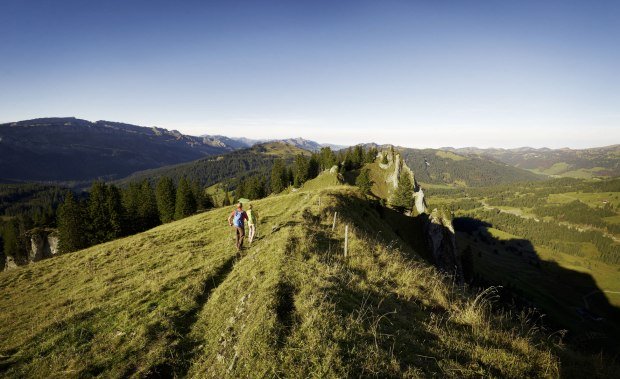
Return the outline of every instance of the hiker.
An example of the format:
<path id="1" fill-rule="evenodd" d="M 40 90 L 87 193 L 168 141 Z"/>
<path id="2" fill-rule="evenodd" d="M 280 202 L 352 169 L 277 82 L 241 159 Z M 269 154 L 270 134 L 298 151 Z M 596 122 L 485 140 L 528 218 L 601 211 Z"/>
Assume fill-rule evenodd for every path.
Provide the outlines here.
<path id="1" fill-rule="evenodd" d="M 255 236 L 256 230 L 256 225 L 258 222 L 258 216 L 257 212 L 253 210 L 253 207 L 250 203 L 249 210 L 246 212 L 248 217 L 249 236 L 249 240 L 250 244 L 251 244 Z"/>
<path id="2" fill-rule="evenodd" d="M 243 207 L 242 203 L 238 203 L 236 208 L 230 215 L 228 219 L 229 226 L 234 226 L 236 230 L 236 241 L 237 251 L 240 251 L 243 245 L 243 239 L 245 235 L 244 220 L 248 220 L 248 217 L 245 211 L 243 211 Z"/>

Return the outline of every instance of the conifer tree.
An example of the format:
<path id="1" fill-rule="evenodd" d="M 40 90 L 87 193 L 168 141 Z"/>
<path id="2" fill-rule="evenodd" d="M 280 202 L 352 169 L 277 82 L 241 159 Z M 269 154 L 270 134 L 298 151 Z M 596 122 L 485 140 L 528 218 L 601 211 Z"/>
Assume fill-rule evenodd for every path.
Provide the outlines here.
<path id="1" fill-rule="evenodd" d="M 312 155 L 308 163 L 308 180 L 314 178 L 318 176 L 320 172 L 320 168 L 319 157 L 317 154 L 312 154 Z"/>
<path id="2" fill-rule="evenodd" d="M 287 172 L 286 168 L 282 159 L 276 159 L 272 168 L 271 173 L 271 191 L 274 193 L 280 193 L 288 186 L 287 181 Z"/>
<path id="3" fill-rule="evenodd" d="M 196 212 L 196 202 L 189 183 L 185 177 L 180 179 L 178 184 L 176 196 L 175 213 L 175 219 L 178 220 L 188 216 Z"/>
<path id="4" fill-rule="evenodd" d="M 89 245 L 94 245 L 110 240 L 109 236 L 111 229 L 110 217 L 107 202 L 107 185 L 103 182 L 97 181 L 92 184 L 89 194 L 88 201 L 88 241 Z"/>
<path id="5" fill-rule="evenodd" d="M 142 224 L 142 220 L 140 219 L 138 210 L 140 201 L 141 191 L 139 183 L 131 182 L 127 188 L 122 191 L 123 206 L 125 210 L 126 220 L 126 230 L 128 234 L 132 234 L 144 230 Z"/>
<path id="6" fill-rule="evenodd" d="M 119 238 L 125 234 L 126 226 L 125 212 L 122 203 L 122 197 L 121 192 L 118 187 L 111 185 L 108 188 L 108 194 L 106 202 L 109 218 L 109 224 L 110 228 L 108 232 L 108 240 Z"/>
<path id="7" fill-rule="evenodd" d="M 413 191 L 413 186 L 409 173 L 403 172 L 400 176 L 397 188 L 393 195 L 391 202 L 391 205 L 395 208 L 401 211 L 408 211 L 412 209 L 414 204 Z"/>
<path id="8" fill-rule="evenodd" d="M 156 188 L 156 199 L 159 216 L 161 222 L 166 223 L 174 220 L 175 212 L 175 206 L 176 196 L 174 183 L 171 178 L 163 177 L 158 182 Z"/>
<path id="9" fill-rule="evenodd" d="M 307 181 L 308 177 L 309 163 L 307 157 L 299 153 L 295 158 L 294 175 L 293 184 L 295 187 L 299 187 Z"/>
<path id="10" fill-rule="evenodd" d="M 356 179 L 356 185 L 359 187 L 363 194 L 367 195 L 370 193 L 373 183 L 370 177 L 370 173 L 368 168 L 363 168 L 360 173 Z"/>
<path id="11" fill-rule="evenodd" d="M 294 174 L 293 169 L 290 165 L 289 167 L 287 167 L 285 171 L 284 182 L 284 189 L 293 184 L 294 178 Z"/>
<path id="12" fill-rule="evenodd" d="M 332 167 L 337 164 L 337 159 L 331 148 L 327 147 L 323 147 L 320 151 L 319 156 L 320 166 L 322 170 L 328 170 Z"/>
<path id="13" fill-rule="evenodd" d="M 140 192 L 138 210 L 138 217 L 141 222 L 142 230 L 146 230 L 151 228 L 160 224 L 156 198 L 153 189 L 148 180 L 145 179 L 140 185 Z"/>
<path id="14" fill-rule="evenodd" d="M 77 201 L 72 193 L 68 191 L 63 204 L 59 207 L 58 218 L 59 250 L 64 253 L 75 251 L 84 248 L 88 246 L 88 241 L 86 237 L 86 225 L 83 210 L 81 204 Z"/>
<path id="15" fill-rule="evenodd" d="M 352 157 L 351 155 L 352 164 L 352 168 L 355 169 L 360 168 L 362 164 L 363 164 L 365 160 L 363 147 L 360 145 L 356 145 L 353 150 Z"/>
<path id="16" fill-rule="evenodd" d="M 206 197 L 206 193 L 205 195 L 204 189 L 197 180 L 193 180 L 190 184 L 190 187 L 196 203 L 196 206 L 197 210 L 203 210 L 207 208 Z"/>
<path id="17" fill-rule="evenodd" d="M 375 162 L 378 152 L 376 148 L 372 147 L 366 152 L 365 159 L 365 163 L 371 163 Z"/>

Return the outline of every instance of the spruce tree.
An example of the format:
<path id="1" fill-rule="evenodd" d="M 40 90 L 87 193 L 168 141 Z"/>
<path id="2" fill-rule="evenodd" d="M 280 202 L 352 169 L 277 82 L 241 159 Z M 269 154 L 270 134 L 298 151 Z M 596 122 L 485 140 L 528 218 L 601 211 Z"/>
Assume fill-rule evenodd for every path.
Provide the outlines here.
<path id="1" fill-rule="evenodd" d="M 354 148 L 352 156 L 351 155 L 353 169 L 356 169 L 361 167 L 365 160 L 363 147 L 360 145 L 358 145 L 354 147 Z"/>
<path id="2" fill-rule="evenodd" d="M 375 162 L 378 152 L 376 148 L 372 147 L 366 152 L 365 159 L 365 163 L 371 163 Z"/>
<path id="3" fill-rule="evenodd" d="M 335 155 L 329 147 L 323 147 L 320 151 L 319 156 L 320 166 L 322 170 L 327 170 L 331 169 L 331 167 L 337 164 L 337 159 Z"/>
<path id="4" fill-rule="evenodd" d="M 156 199 L 159 216 L 161 222 L 166 223 L 174 220 L 175 212 L 176 193 L 174 183 L 169 177 L 162 177 L 158 182 L 156 188 Z"/>
<path id="5" fill-rule="evenodd" d="M 86 233 L 86 225 L 82 205 L 77 201 L 72 193 L 68 191 L 63 204 L 59 207 L 58 214 L 58 223 L 59 245 L 60 251 L 64 253 L 71 252 L 85 248 L 88 244 Z"/>
<path id="6" fill-rule="evenodd" d="M 294 179 L 294 175 L 293 168 L 290 166 L 286 168 L 284 178 L 284 189 L 285 189 L 293 184 Z"/>
<path id="7" fill-rule="evenodd" d="M 368 168 L 363 168 L 360 173 L 356 179 L 356 185 L 359 187 L 363 194 L 367 195 L 370 193 L 373 183 L 370 177 L 370 173 Z"/>
<path id="8" fill-rule="evenodd" d="M 387 153 L 382 153 L 382 158 L 381 163 L 385 165 L 387 165 L 389 162 L 387 157 Z"/>
<path id="9" fill-rule="evenodd" d="M 123 206 L 125 210 L 126 222 L 126 228 L 127 234 L 132 234 L 143 230 L 142 220 L 140 219 L 138 210 L 140 201 L 140 192 L 141 192 L 139 183 L 131 182 L 127 188 L 122 191 Z"/>
<path id="10" fill-rule="evenodd" d="M 109 235 L 112 228 L 111 227 L 109 211 L 107 204 L 107 187 L 105 183 L 97 181 L 92 184 L 89 194 L 88 201 L 88 216 L 89 220 L 88 225 L 88 241 L 89 245 L 95 245 L 109 240 L 110 239 Z"/>
<path id="11" fill-rule="evenodd" d="M 314 178 L 318 176 L 320 172 L 320 168 L 319 157 L 317 154 L 313 154 L 310 159 L 308 163 L 308 180 Z"/>
<path id="12" fill-rule="evenodd" d="M 276 159 L 272 168 L 271 173 L 271 189 L 273 193 L 279 193 L 283 191 L 287 186 L 287 177 L 286 179 L 287 173 L 286 168 L 282 159 Z"/>
<path id="13" fill-rule="evenodd" d="M 235 194 L 236 198 L 239 198 L 248 197 L 246 188 L 249 185 L 248 180 L 250 179 L 243 179 L 239 181 L 235 190 Z"/>
<path id="14" fill-rule="evenodd" d="M 413 191 L 413 186 L 409 173 L 403 172 L 400 176 L 397 188 L 393 195 L 391 202 L 391 205 L 395 208 L 401 211 L 407 211 L 412 209 L 414 204 Z"/>
<path id="15" fill-rule="evenodd" d="M 138 216 L 141 221 L 142 230 L 146 230 L 151 228 L 160 224 L 159 215 L 157 208 L 157 203 L 154 191 L 148 180 L 145 179 L 140 185 L 140 193 L 138 209 Z"/>
<path id="16" fill-rule="evenodd" d="M 197 180 L 194 180 L 190 182 L 190 187 L 196 203 L 196 206 L 197 210 L 202 210 L 206 209 L 205 198 L 205 194 L 204 189 Z"/>
<path id="17" fill-rule="evenodd" d="M 111 185 L 108 188 L 108 194 L 106 202 L 108 213 L 110 218 L 109 219 L 110 228 L 108 234 L 108 240 L 119 238 L 125 234 L 126 226 L 125 214 L 122 202 L 122 197 L 121 192 L 118 187 Z"/>
<path id="18" fill-rule="evenodd" d="M 295 158 L 294 178 L 293 183 L 294 187 L 299 187 L 305 183 L 308 178 L 309 163 L 308 158 L 301 154 L 298 154 Z"/>
<path id="19" fill-rule="evenodd" d="M 178 184 L 176 196 L 175 219 L 178 220 L 188 216 L 196 212 L 196 202 L 193 194 L 187 179 L 182 177 Z"/>

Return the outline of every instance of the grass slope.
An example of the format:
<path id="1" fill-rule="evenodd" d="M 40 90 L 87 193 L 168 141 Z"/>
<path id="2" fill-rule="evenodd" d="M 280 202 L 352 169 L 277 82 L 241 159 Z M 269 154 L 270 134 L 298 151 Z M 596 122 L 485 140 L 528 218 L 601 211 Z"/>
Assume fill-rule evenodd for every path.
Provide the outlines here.
<path id="1" fill-rule="evenodd" d="M 7 377 L 154 377 L 159 376 L 222 377 L 482 377 L 556 377 L 560 375 L 604 375 L 614 371 L 542 337 L 535 327 L 490 310 L 488 294 L 475 297 L 459 289 L 421 259 L 388 224 L 384 209 L 369 204 L 354 187 L 339 185 L 321 175 L 318 180 L 335 184 L 322 189 L 309 189 L 320 185 L 312 181 L 302 190 L 253 202 L 260 214 L 259 239 L 239 256 L 234 253 L 232 234 L 225 221 L 230 209 L 217 209 L 125 238 L 0 274 L 0 374 Z M 349 225 L 349 257 L 343 258 L 344 226 Z M 332 230 L 333 212 L 339 212 L 336 227 Z"/>

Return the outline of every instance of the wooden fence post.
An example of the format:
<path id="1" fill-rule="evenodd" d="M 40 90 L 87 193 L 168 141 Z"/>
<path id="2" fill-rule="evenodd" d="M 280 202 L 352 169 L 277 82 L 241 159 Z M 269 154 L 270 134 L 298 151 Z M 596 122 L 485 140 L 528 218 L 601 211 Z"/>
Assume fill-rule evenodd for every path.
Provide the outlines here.
<path id="1" fill-rule="evenodd" d="M 334 212 L 334 216 L 332 228 L 332 231 L 334 231 L 336 222 L 337 212 Z"/>
<path id="2" fill-rule="evenodd" d="M 345 259 L 347 257 L 348 249 L 348 225 L 345 225 L 345 238 L 344 251 L 344 255 Z"/>

